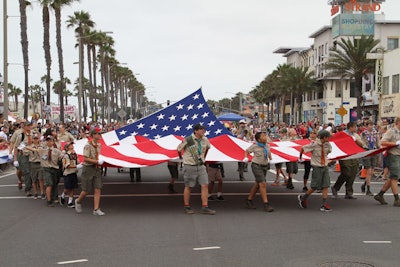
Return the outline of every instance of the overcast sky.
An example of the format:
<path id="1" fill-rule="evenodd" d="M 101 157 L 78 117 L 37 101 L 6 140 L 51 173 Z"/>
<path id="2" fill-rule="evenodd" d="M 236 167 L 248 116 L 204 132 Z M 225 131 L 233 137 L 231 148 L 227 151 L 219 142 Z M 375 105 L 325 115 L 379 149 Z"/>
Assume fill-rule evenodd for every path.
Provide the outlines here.
<path id="1" fill-rule="evenodd" d="M 73 29 L 67 29 L 65 21 L 75 11 L 89 11 L 98 31 L 112 31 L 115 42 L 116 57 L 119 62 L 126 62 L 128 67 L 136 73 L 141 73 L 137 77 L 148 89 L 148 98 L 162 104 L 168 100 L 177 101 L 202 86 L 205 99 L 219 100 L 225 97 L 231 98 L 238 92 L 247 93 L 280 64 L 286 63 L 281 54 L 272 54 L 277 47 L 308 47 L 314 42 L 308 36 L 325 25 L 330 25 L 330 7 L 325 0 L 281 0 L 277 1 L 259 0 L 116 0 L 83 0 L 62 10 L 63 20 L 62 38 L 63 44 L 65 76 L 74 81 L 78 76 L 78 65 L 72 63 L 78 61 L 78 50 L 74 47 L 76 42 Z M 43 41 L 42 14 L 37 2 L 32 0 L 33 6 L 27 8 L 30 70 L 29 84 L 38 84 L 46 71 L 42 45 Z M 20 41 L 19 17 L 9 17 L 8 22 L 8 63 L 22 63 L 22 51 Z M 386 18 L 400 20 L 400 0 L 388 0 L 381 6 Z M 55 41 L 54 11 L 51 15 L 52 65 L 52 78 L 58 81 L 58 65 Z M 22 66 L 9 65 L 9 82 L 23 88 L 24 79 Z M 8 0 L 8 16 L 19 16 L 18 0 Z M 0 46 L 3 51 L 3 33 Z M 56 95 L 51 99 L 56 102 Z M 0 57 L 3 63 L 3 52 Z"/>

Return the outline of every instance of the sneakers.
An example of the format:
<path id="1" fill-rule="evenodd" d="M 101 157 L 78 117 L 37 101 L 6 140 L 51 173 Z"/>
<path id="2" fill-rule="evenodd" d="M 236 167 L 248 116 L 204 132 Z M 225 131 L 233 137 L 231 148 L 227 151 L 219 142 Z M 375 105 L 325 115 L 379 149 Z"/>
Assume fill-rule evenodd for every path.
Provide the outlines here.
<path id="1" fill-rule="evenodd" d="M 26 197 L 32 197 L 32 193 L 29 191 L 26 192 Z"/>
<path id="2" fill-rule="evenodd" d="M 93 211 L 93 215 L 98 216 L 103 216 L 106 214 L 104 212 L 99 209 L 101 208 L 94 210 Z"/>
<path id="3" fill-rule="evenodd" d="M 246 207 L 249 209 L 256 209 L 256 207 L 253 203 L 252 200 L 246 199 Z"/>
<path id="4" fill-rule="evenodd" d="M 45 194 L 41 194 L 41 198 L 43 199 L 47 199 L 46 198 Z"/>
<path id="5" fill-rule="evenodd" d="M 373 193 L 368 189 L 366 193 L 367 196 L 373 196 Z"/>
<path id="6" fill-rule="evenodd" d="M 329 204 L 326 203 L 320 207 L 320 211 L 327 212 L 331 212 L 332 210 L 329 205 Z"/>
<path id="7" fill-rule="evenodd" d="M 37 197 L 37 199 L 42 199 L 42 195 L 38 194 Z"/>
<path id="8" fill-rule="evenodd" d="M 338 193 L 334 186 L 331 186 L 332 196 L 336 198 L 338 195 Z"/>
<path id="9" fill-rule="evenodd" d="M 275 181 L 270 185 L 275 186 L 279 186 L 280 185 L 280 181 Z"/>
<path id="10" fill-rule="evenodd" d="M 38 199 L 38 194 L 36 192 L 33 197 L 34 199 Z"/>
<path id="11" fill-rule="evenodd" d="M 213 196 L 209 196 L 208 199 L 208 201 L 215 201 L 214 197 Z"/>
<path id="12" fill-rule="evenodd" d="M 68 208 L 75 208 L 75 206 L 73 202 L 69 203 L 67 205 Z"/>
<path id="13" fill-rule="evenodd" d="M 217 197 L 216 200 L 221 201 L 225 201 L 225 200 L 222 195 L 221 195 Z"/>
<path id="14" fill-rule="evenodd" d="M 270 203 L 264 203 L 264 211 L 267 212 L 272 212 L 275 210 L 268 204 Z"/>
<path id="15" fill-rule="evenodd" d="M 202 207 L 201 212 L 203 214 L 209 215 L 213 215 L 216 214 L 216 211 L 211 209 L 207 206 L 206 207 Z"/>
<path id="16" fill-rule="evenodd" d="M 304 186 L 302 190 L 304 193 L 308 191 L 308 190 L 307 186 Z"/>
<path id="17" fill-rule="evenodd" d="M 169 184 L 168 187 L 169 193 L 170 193 L 172 194 L 177 193 L 174 189 L 174 185 L 173 184 Z"/>
<path id="18" fill-rule="evenodd" d="M 307 208 L 307 199 L 303 199 L 303 195 L 301 194 L 298 195 L 299 206 L 304 209 Z"/>
<path id="19" fill-rule="evenodd" d="M 18 181 L 18 186 L 17 184 L 18 190 L 22 190 L 22 181 Z"/>
<path id="20" fill-rule="evenodd" d="M 366 188 L 366 184 L 365 183 L 361 185 L 361 192 L 364 193 L 365 193 Z"/>
<path id="21" fill-rule="evenodd" d="M 185 206 L 184 208 L 184 212 L 187 214 L 191 214 L 189 215 L 194 214 L 194 212 L 191 208 L 190 206 Z"/>
<path id="22" fill-rule="evenodd" d="M 61 205 L 65 205 L 65 197 L 61 196 L 60 199 L 60 203 Z"/>
<path id="23" fill-rule="evenodd" d="M 47 207 L 55 207 L 54 203 L 51 201 L 47 201 Z"/>
<path id="24" fill-rule="evenodd" d="M 398 207 L 400 207 L 400 200 L 395 200 L 393 204 L 393 206 Z"/>
<path id="25" fill-rule="evenodd" d="M 82 211 L 82 207 L 81 203 L 78 203 L 78 199 L 75 199 L 75 210 L 77 213 L 81 213 Z"/>
<path id="26" fill-rule="evenodd" d="M 388 204 L 384 199 L 384 197 L 378 194 L 374 196 L 374 199 L 380 203 L 380 204 L 384 205 Z"/>
<path id="27" fill-rule="evenodd" d="M 294 188 L 293 183 L 292 182 L 288 182 L 286 186 L 287 189 L 293 190 Z"/>
<path id="28" fill-rule="evenodd" d="M 246 179 L 241 175 L 239 175 L 239 177 L 240 181 L 244 181 Z"/>
<path id="29" fill-rule="evenodd" d="M 345 195 L 345 199 L 348 199 L 352 200 L 357 199 L 357 198 L 351 195 Z"/>

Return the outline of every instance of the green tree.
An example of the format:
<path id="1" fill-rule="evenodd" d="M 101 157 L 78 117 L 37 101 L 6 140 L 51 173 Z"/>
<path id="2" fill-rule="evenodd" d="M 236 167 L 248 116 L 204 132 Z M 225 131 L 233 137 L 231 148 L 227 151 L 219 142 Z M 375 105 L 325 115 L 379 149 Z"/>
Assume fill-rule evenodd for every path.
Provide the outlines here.
<path id="1" fill-rule="evenodd" d="M 330 49 L 328 62 L 326 63 L 325 68 L 329 73 L 330 76 L 338 76 L 342 78 L 354 79 L 356 96 L 357 100 L 357 105 L 356 109 L 358 118 L 361 118 L 361 106 L 362 84 L 362 79 L 366 72 L 373 72 L 375 68 L 375 61 L 367 59 L 367 53 L 373 52 L 374 48 L 380 43 L 380 40 L 374 40 L 374 36 L 361 36 L 361 39 L 347 39 L 341 38 L 337 45 L 331 48 Z"/>
<path id="2" fill-rule="evenodd" d="M 19 88 L 10 83 L 8 84 L 9 96 L 10 97 L 14 97 L 14 111 L 18 111 L 18 97 L 22 94 L 22 90 Z"/>
<path id="3" fill-rule="evenodd" d="M 75 31 L 78 41 L 79 57 L 82 61 L 80 62 L 81 66 L 80 71 L 80 77 L 84 78 L 84 44 L 86 37 L 90 35 L 90 30 L 94 27 L 95 23 L 91 19 L 89 13 L 84 11 L 76 11 L 73 16 L 69 16 L 67 22 L 67 28 L 76 27 Z M 86 121 L 87 115 L 87 106 L 83 105 L 85 101 L 84 100 L 83 91 L 78 93 L 78 107 L 80 115 L 82 111 L 82 105 L 83 107 L 83 113 L 84 121 Z M 88 52 L 88 58 L 90 58 L 90 54 Z"/>

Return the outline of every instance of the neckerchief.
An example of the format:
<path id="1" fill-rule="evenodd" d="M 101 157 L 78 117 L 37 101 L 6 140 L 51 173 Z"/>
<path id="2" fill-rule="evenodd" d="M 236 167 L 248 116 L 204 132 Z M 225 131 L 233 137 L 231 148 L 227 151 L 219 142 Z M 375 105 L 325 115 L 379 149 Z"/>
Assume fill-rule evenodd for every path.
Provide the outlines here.
<path id="1" fill-rule="evenodd" d="M 266 149 L 266 144 L 261 143 L 257 141 L 256 142 L 259 147 L 263 147 L 264 153 L 265 160 L 266 159 L 268 159 L 269 152 L 267 148 Z"/>

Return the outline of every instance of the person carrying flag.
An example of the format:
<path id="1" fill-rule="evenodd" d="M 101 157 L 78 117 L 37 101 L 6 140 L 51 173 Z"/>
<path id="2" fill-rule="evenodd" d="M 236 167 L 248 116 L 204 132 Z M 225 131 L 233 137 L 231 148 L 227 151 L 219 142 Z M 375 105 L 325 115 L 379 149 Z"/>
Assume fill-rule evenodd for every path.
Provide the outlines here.
<path id="1" fill-rule="evenodd" d="M 201 187 L 201 195 L 202 205 L 201 214 L 215 215 L 216 211 L 209 208 L 208 203 L 208 176 L 205 164 L 205 158 L 210 147 L 210 142 L 205 136 L 205 128 L 200 124 L 196 124 L 193 129 L 194 133 L 186 137 L 177 147 L 179 158 L 183 160 L 184 168 L 184 210 L 186 214 L 193 214 L 194 212 L 190 205 L 190 198 L 191 190 L 198 182 Z M 184 152 L 182 156 L 182 151 Z"/>
<path id="2" fill-rule="evenodd" d="M 270 205 L 268 201 L 267 192 L 266 175 L 270 167 L 269 160 L 272 160 L 272 156 L 269 145 L 267 143 L 267 134 L 264 132 L 256 132 L 255 137 L 256 143 L 252 144 L 249 148 L 246 149 L 244 157 L 243 162 L 248 162 L 248 155 L 254 152 L 251 167 L 253 173 L 255 177 L 255 182 L 252 187 L 249 195 L 246 201 L 246 207 L 249 209 L 256 209 L 256 206 L 252 203 L 257 191 L 260 191 L 260 195 L 263 201 L 264 211 L 269 212 L 275 211 Z"/>

